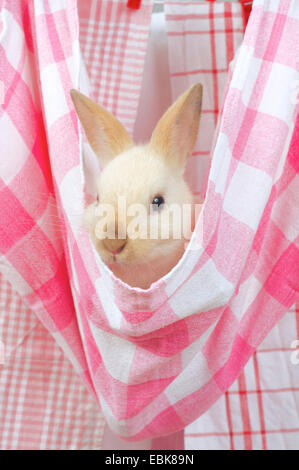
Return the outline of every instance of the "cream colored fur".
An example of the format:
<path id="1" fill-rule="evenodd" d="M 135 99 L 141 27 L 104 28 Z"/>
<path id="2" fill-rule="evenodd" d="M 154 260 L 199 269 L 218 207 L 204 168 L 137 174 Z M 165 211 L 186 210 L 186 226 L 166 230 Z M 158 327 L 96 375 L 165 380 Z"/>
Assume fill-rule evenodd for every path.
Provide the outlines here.
<path id="1" fill-rule="evenodd" d="M 135 146 L 130 137 L 121 124 L 108 112 L 77 91 L 72 90 L 71 94 L 76 110 L 91 146 L 97 155 L 103 168 L 98 180 L 98 195 L 99 201 L 92 204 L 86 209 L 85 222 L 97 251 L 116 276 L 131 286 L 146 289 L 173 268 L 184 252 L 185 238 L 174 239 L 172 230 L 168 239 L 139 238 L 131 239 L 128 235 L 128 229 L 132 216 L 123 217 L 118 212 L 118 203 L 119 197 L 126 201 L 127 208 L 132 204 L 143 204 L 148 210 L 145 216 L 148 223 L 160 230 L 163 224 L 162 211 L 150 212 L 150 205 L 154 197 L 162 195 L 167 205 L 178 204 L 192 204 L 193 200 L 192 195 L 182 176 L 186 161 L 192 150 L 197 136 L 201 109 L 202 86 L 198 84 L 189 89 L 171 106 L 156 126 L 151 140 L 148 145 Z M 107 225 L 116 228 L 116 238 L 100 239 L 97 210 L 99 204 L 109 204 L 114 206 L 116 217 L 107 220 Z M 124 238 L 118 237 L 118 228 L 121 228 Z M 170 228 L 184 228 L 172 223 Z"/>

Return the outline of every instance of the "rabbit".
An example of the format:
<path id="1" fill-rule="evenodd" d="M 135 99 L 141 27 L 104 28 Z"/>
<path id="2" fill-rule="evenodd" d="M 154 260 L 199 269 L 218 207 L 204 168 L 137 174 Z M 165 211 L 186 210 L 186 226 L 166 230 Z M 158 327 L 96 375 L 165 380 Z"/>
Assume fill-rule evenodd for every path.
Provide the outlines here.
<path id="1" fill-rule="evenodd" d="M 155 282 L 167 274 L 178 262 L 184 252 L 186 242 L 190 237 L 194 223 L 194 211 L 192 211 L 190 230 L 184 226 L 185 221 L 177 220 L 171 214 L 168 221 L 162 217 L 166 207 L 173 205 L 183 209 L 183 205 L 194 206 L 193 196 L 183 176 L 187 159 L 193 149 L 198 133 L 202 100 L 202 84 L 195 84 L 174 102 L 161 118 L 155 128 L 149 143 L 142 145 L 135 145 L 128 133 L 119 121 L 106 110 L 76 90 L 70 92 L 77 114 L 86 134 L 89 144 L 99 159 L 102 170 L 97 181 L 97 200 L 86 208 L 83 222 L 89 232 L 95 247 L 104 262 L 117 278 L 133 288 L 148 289 Z M 128 212 L 124 215 L 120 215 L 119 202 L 121 197 L 127 208 L 137 204 L 145 209 L 140 216 L 140 220 L 146 228 L 144 237 L 130 237 L 129 227 L 133 217 Z M 169 230 L 168 238 L 149 236 L 149 226 L 160 233 L 162 229 Z M 103 215 L 99 216 L 99 208 L 108 206 L 114 209 L 113 216 L 106 215 L 105 224 L 103 220 Z M 174 236 L 175 230 L 180 230 L 183 234 L 179 239 Z"/>

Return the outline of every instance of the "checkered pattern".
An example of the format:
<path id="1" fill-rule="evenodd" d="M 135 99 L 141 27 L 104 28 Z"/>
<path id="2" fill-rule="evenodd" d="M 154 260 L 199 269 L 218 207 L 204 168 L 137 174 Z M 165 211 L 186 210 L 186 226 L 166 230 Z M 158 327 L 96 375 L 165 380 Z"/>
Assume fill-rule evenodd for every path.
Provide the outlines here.
<path id="1" fill-rule="evenodd" d="M 299 255 L 296 209 L 298 205 L 298 183 L 296 151 L 299 140 L 299 119 L 294 127 L 297 110 L 289 96 L 290 84 L 299 79 L 298 45 L 299 4 L 288 0 L 256 1 L 225 97 L 224 107 L 210 172 L 205 205 L 187 251 L 175 270 L 146 291 L 131 288 L 116 279 L 107 271 L 77 219 L 85 204 L 84 175 L 80 150 L 83 138 L 67 91 L 79 83 L 79 29 L 76 6 L 72 1 L 18 4 L 7 2 L 3 12 L 4 30 L 1 39 L 1 75 L 5 88 L 5 98 L 1 116 L 1 132 L 8 137 L 4 154 L 12 156 L 1 171 L 0 204 L 2 219 L 0 242 L 1 265 L 27 303 L 60 345 L 98 401 L 111 428 L 126 439 L 141 439 L 171 433 L 187 425 L 209 408 L 229 388 L 267 334 L 297 299 Z M 32 53 L 38 68 L 30 69 Z M 14 44 L 9 39 L 8 30 L 14 30 Z M 53 217 L 60 221 L 56 231 Z"/>
<path id="2" fill-rule="evenodd" d="M 201 417 L 185 429 L 186 449 L 298 449 L 299 435 L 298 423 L 296 419 L 299 398 L 298 389 L 298 367 L 291 363 L 291 355 L 295 353 L 291 346 L 297 335 L 298 314 L 294 307 L 270 332 L 257 351 L 247 364 L 239 377 L 223 396 Z M 203 107 L 204 113 L 201 119 L 201 133 L 207 136 L 214 136 L 216 121 L 205 119 L 206 103 L 213 95 L 213 85 L 215 81 L 218 85 L 217 96 L 223 96 L 225 79 L 218 80 L 218 74 L 226 76 L 226 71 L 221 68 L 221 63 L 213 72 L 206 69 L 202 75 L 199 68 L 205 67 L 208 62 L 202 51 L 208 51 L 209 61 L 214 53 L 214 62 L 217 67 L 217 59 L 222 53 L 222 61 L 233 37 L 241 39 L 241 8 L 239 4 L 228 4 L 208 5 L 201 3 L 193 4 L 188 7 L 184 3 L 166 4 L 166 15 L 169 50 L 174 52 L 169 55 L 173 95 L 175 99 L 182 91 L 198 81 L 204 83 L 204 98 Z M 209 152 L 198 154 L 203 141 L 199 139 L 186 177 L 192 182 L 192 176 L 196 170 L 202 174 L 205 168 L 206 161 L 201 159 Z M 222 22 L 233 16 L 234 31 L 211 28 L 217 21 Z M 192 66 L 200 72 L 189 70 L 185 63 L 187 57 L 192 57 Z M 202 40 L 205 35 L 210 38 L 211 50 L 206 47 L 208 41 Z M 235 55 L 237 42 L 230 59 Z M 212 147 L 212 138 L 210 138 L 208 148 Z M 198 177 L 194 183 L 200 184 Z M 287 406 L 283 406 L 287 399 Z M 214 109 L 220 108 L 214 105 Z"/>
<path id="3" fill-rule="evenodd" d="M 283 317 L 270 333 L 247 364 L 239 377 L 222 397 L 202 416 L 185 429 L 185 445 L 187 449 L 298 449 L 299 435 L 298 422 L 296 418 L 299 402 L 299 375 L 296 366 L 291 364 L 290 357 L 293 351 L 290 346 L 296 337 L 298 317 L 295 308 Z M 218 114 L 222 101 L 229 62 L 235 55 L 243 37 L 242 30 L 242 9 L 240 4 L 228 4 L 208 5 L 203 3 L 191 4 L 169 2 L 165 5 L 173 99 L 194 83 L 199 82 L 204 83 L 203 113 L 201 119 L 201 128 L 195 151 L 188 167 L 187 176 L 195 191 L 205 190 L 205 174 L 209 165 L 209 150 L 203 150 L 211 148 Z M 214 70 L 208 68 L 208 63 L 213 63 Z M 287 400 L 287 407 L 283 405 Z"/>
<path id="4" fill-rule="evenodd" d="M 1 392 L 0 407 L 0 449 L 100 449 L 104 424 L 103 417 L 91 395 L 82 384 L 70 363 L 49 333 L 43 326 L 31 310 L 27 308 L 19 295 L 14 291 L 9 283 L 0 274 L 0 327 L 3 350 L 3 356 L 0 362 L 0 388 Z"/>
<path id="5" fill-rule="evenodd" d="M 194 193 L 198 194 L 203 200 L 206 189 L 212 143 L 219 112 L 222 102 L 224 88 L 227 81 L 227 75 L 228 67 L 243 39 L 244 25 L 243 9 L 241 3 L 215 2 L 174 2 L 170 1 L 165 3 L 165 9 L 169 56 L 171 84 L 173 100 L 195 83 L 202 83 L 204 90 L 200 129 L 192 157 L 188 161 L 186 173 L 190 185 Z"/>
<path id="6" fill-rule="evenodd" d="M 185 429 L 185 449 L 248 450 L 262 450 L 266 449 L 279 450 L 299 450 L 299 442 L 298 410 L 299 406 L 299 349 L 295 342 L 298 337 L 299 317 L 298 303 L 297 310 L 295 305 L 273 328 L 248 362 L 238 378 L 228 390 L 206 413 Z"/>
<path id="7" fill-rule="evenodd" d="M 80 23 L 80 41 L 83 57 L 89 74 L 92 97 L 103 106 L 111 111 L 124 125 L 129 132 L 133 132 L 142 78 L 152 7 L 152 2 L 148 0 L 142 0 L 142 9 L 135 11 L 128 9 L 125 1 L 117 1 L 79 0 L 78 4 Z"/>

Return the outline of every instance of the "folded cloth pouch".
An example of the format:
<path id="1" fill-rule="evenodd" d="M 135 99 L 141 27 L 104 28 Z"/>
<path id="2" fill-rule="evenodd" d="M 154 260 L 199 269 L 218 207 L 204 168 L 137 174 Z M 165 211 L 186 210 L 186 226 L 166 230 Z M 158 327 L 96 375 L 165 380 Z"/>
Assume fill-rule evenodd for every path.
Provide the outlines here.
<path id="1" fill-rule="evenodd" d="M 208 181 L 205 203 L 192 238 L 182 259 L 172 271 L 145 291 L 129 287 L 114 277 L 101 260 L 81 224 L 81 218 L 87 198 L 82 151 L 82 134 L 68 91 L 79 86 L 80 64 L 78 14 L 75 1 L 52 2 L 5 2 L 2 12 L 3 30 L 1 34 L 1 77 L 5 90 L 0 127 L 7 157 L 1 171 L 1 269 L 64 350 L 99 403 L 110 428 L 125 439 L 138 440 L 169 434 L 183 428 L 210 407 L 236 378 L 249 358 L 268 332 L 295 301 L 298 294 L 298 160 L 296 154 L 299 128 L 296 100 L 290 98 L 290 87 L 299 79 L 299 52 L 298 48 L 299 4 L 286 0 L 256 0 L 226 94 Z M 50 223 L 58 217 L 60 230 Z"/>

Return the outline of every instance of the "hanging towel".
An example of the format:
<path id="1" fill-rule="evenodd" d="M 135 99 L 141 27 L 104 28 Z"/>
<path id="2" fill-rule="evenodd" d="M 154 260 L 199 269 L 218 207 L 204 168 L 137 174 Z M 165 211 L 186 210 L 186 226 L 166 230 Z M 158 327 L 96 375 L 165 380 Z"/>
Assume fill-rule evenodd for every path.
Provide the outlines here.
<path id="1" fill-rule="evenodd" d="M 298 450 L 299 444 L 298 412 L 299 406 L 299 352 L 297 339 L 299 335 L 299 309 L 297 300 L 297 309 L 295 304 L 279 321 L 266 337 L 249 360 L 240 375 L 219 400 L 207 411 L 185 429 L 185 449 L 242 450 Z"/>
<path id="2" fill-rule="evenodd" d="M 28 308 L 12 286 L 0 275 L 0 338 L 3 343 L 3 360 L 0 359 L 0 450 L 41 450 L 100 449 L 104 427 L 104 420 L 101 411 L 92 396 L 84 386 L 65 354 L 39 320 L 32 310 Z"/>
<path id="3" fill-rule="evenodd" d="M 106 0 L 102 1 L 94 0 L 78 0 L 78 11 L 80 23 L 80 44 L 90 80 L 90 96 L 106 108 L 121 121 L 128 131 L 132 133 L 134 127 L 141 85 L 152 7 L 152 2 L 148 0 L 143 1 L 140 11 L 128 10 L 124 1 Z"/>
<path id="4" fill-rule="evenodd" d="M 238 378 L 212 407 L 185 429 L 185 449 L 237 449 L 241 450 L 260 449 L 297 449 L 299 444 L 298 412 L 299 406 L 299 382 L 298 365 L 291 362 L 291 358 L 296 353 L 293 344 L 299 336 L 299 312 L 294 305 L 269 333 L 248 362 Z M 241 8 L 239 4 L 222 3 L 214 2 L 208 6 L 203 2 L 192 2 L 192 5 L 182 1 L 180 2 L 168 2 L 165 6 L 168 44 L 173 100 L 185 89 L 198 82 L 204 83 L 204 96 L 199 139 L 193 157 L 189 162 L 187 177 L 193 188 L 200 187 L 211 145 L 215 131 L 222 100 L 229 62 L 235 55 L 242 38 Z M 200 149 L 204 150 L 202 136 L 205 140 L 209 136 L 207 152 L 197 153 Z M 216 107 L 214 103 L 216 95 L 219 101 Z M 215 119 L 209 119 L 213 112 Z"/>
<path id="5" fill-rule="evenodd" d="M 80 62 L 77 12 L 74 2 L 31 4 L 19 11 L 8 2 L 3 14 L 4 28 L 1 38 L 1 78 L 6 89 L 0 131 L 8 136 L 5 151 L 10 157 L 1 170 L 1 266 L 5 275 L 15 279 L 25 300 L 63 348 L 99 402 L 110 427 L 125 438 L 135 440 L 171 433 L 187 425 L 212 405 L 237 377 L 251 355 L 269 331 L 294 302 L 298 294 L 298 225 L 296 214 L 298 193 L 294 190 L 298 183 L 296 150 L 299 122 L 293 132 L 297 109 L 293 100 L 289 99 L 290 86 L 299 76 L 297 44 L 299 6 L 287 0 L 255 1 L 253 10 L 225 100 L 222 119 L 212 161 L 205 204 L 188 249 L 176 268 L 147 291 L 131 288 L 113 277 L 100 260 L 78 218 L 85 204 L 84 175 L 81 154 L 81 131 L 69 98 L 69 88 L 77 87 Z M 46 228 L 55 200 L 63 234 Z M 8 28 L 16 31 L 13 46 L 6 33 Z M 29 59 L 34 54 L 36 69 Z"/>
<path id="6" fill-rule="evenodd" d="M 202 83 L 204 88 L 200 127 L 197 141 L 192 156 L 187 163 L 186 174 L 188 182 L 194 193 L 199 196 L 199 201 L 204 199 L 210 164 L 211 149 L 216 125 L 226 83 L 229 66 L 243 38 L 244 24 L 241 3 L 215 2 L 175 2 L 167 1 L 165 5 L 165 14 L 167 33 L 170 74 L 173 101 L 194 83 Z"/>

